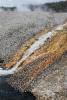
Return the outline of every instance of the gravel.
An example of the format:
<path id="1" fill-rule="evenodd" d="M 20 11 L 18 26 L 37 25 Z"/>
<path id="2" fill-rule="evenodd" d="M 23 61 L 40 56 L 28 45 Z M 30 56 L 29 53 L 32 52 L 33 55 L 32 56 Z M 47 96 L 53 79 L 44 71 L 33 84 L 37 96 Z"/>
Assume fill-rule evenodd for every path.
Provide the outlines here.
<path id="1" fill-rule="evenodd" d="M 36 12 L 0 12 L 0 59 L 4 59 L 9 57 L 12 54 L 16 52 L 16 51 L 23 42 L 31 36 L 40 30 L 42 30 L 45 26 L 50 27 L 48 26 L 52 26 L 54 25 L 63 23 L 63 22 L 67 17 L 67 13 L 58 13 L 42 12 L 38 12 L 34 11 Z"/>

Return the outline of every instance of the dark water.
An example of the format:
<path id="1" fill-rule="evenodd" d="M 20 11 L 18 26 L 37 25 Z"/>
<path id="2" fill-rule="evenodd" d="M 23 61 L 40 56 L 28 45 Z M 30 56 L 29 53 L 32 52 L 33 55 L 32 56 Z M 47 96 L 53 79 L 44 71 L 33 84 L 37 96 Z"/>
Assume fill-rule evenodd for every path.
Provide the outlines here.
<path id="1" fill-rule="evenodd" d="M 4 77 L 0 77 L 0 100 L 35 100 L 35 98 L 32 93 L 28 91 L 29 92 L 24 92 L 22 93 L 17 90 L 16 90 L 7 83 L 5 78 Z"/>

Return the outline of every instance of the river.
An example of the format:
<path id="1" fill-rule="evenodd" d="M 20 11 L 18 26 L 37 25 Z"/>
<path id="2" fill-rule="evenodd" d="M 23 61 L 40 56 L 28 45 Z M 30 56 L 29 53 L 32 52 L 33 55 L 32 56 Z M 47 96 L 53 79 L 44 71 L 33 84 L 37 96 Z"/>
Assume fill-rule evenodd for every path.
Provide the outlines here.
<path id="1" fill-rule="evenodd" d="M 22 93 L 17 90 L 16 90 L 7 83 L 6 80 L 7 77 L 0 77 L 0 100 L 35 100 L 35 98 L 32 93 L 28 91 L 29 92 L 24 92 Z"/>

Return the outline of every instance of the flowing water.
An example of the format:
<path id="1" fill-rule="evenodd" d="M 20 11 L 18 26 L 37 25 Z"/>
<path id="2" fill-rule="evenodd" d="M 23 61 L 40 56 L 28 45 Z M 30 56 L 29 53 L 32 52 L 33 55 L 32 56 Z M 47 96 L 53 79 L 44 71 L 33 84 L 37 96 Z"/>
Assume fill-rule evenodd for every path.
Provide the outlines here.
<path id="1" fill-rule="evenodd" d="M 30 56 L 33 52 L 41 47 L 45 42 L 48 38 L 52 38 L 53 34 L 54 36 L 53 31 L 51 32 L 49 32 L 39 37 L 37 41 L 34 42 L 31 46 L 25 53 L 22 57 L 21 60 L 20 60 L 10 69 L 8 69 L 4 70 L 1 66 L 0 69 L 0 100 L 16 100 L 14 99 L 19 100 L 35 100 L 35 97 L 29 92 L 23 93 L 21 93 L 17 90 L 13 90 L 15 89 L 11 87 L 6 81 L 6 77 L 9 77 L 5 75 L 9 75 L 10 78 L 10 74 L 13 74 L 17 69 L 19 65 L 20 67 L 20 64 Z M 54 30 L 59 30 L 63 28 L 64 27 L 59 27 Z"/>
<path id="2" fill-rule="evenodd" d="M 22 57 L 21 60 L 20 60 L 10 69 L 8 69 L 4 70 L 1 66 L 0 71 L 0 76 L 5 75 L 13 74 L 17 69 L 23 61 L 25 61 L 34 51 L 35 53 L 35 50 L 39 49 L 46 41 L 47 39 L 52 37 L 53 35 L 53 33 L 51 32 L 49 32 L 39 37 L 37 41 L 34 42 L 31 46 L 25 53 Z"/>
<path id="3" fill-rule="evenodd" d="M 47 38 L 51 38 L 53 34 L 51 33 L 53 32 L 49 32 L 39 37 L 37 41 L 34 42 L 31 46 L 25 53 L 22 57 L 21 60 L 16 63 L 17 64 L 12 67 L 14 68 L 8 69 L 2 69 L 4 68 L 0 67 L 0 100 L 16 100 L 14 99 L 19 100 L 35 100 L 35 98 L 30 92 L 26 93 L 21 93 L 10 86 L 6 81 L 6 77 L 10 76 L 9 75 L 14 73 L 17 69 L 20 64 L 30 56 L 33 52 L 41 47 L 47 39 Z M 6 76 L 7 75 L 9 76 Z"/>

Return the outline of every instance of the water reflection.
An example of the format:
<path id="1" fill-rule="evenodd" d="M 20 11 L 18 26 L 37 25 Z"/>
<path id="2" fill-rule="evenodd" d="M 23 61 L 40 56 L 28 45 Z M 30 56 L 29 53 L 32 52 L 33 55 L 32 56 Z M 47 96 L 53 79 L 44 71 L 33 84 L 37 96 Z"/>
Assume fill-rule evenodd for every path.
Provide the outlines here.
<path id="1" fill-rule="evenodd" d="M 0 77 L 0 100 L 35 100 L 35 98 L 31 92 L 26 92 L 22 93 L 17 90 L 16 90 L 7 83 L 4 77 Z"/>

